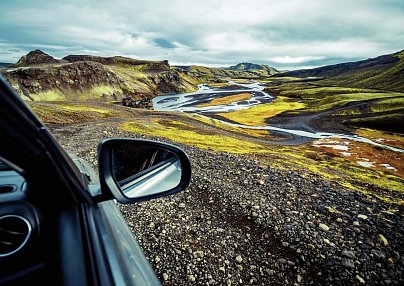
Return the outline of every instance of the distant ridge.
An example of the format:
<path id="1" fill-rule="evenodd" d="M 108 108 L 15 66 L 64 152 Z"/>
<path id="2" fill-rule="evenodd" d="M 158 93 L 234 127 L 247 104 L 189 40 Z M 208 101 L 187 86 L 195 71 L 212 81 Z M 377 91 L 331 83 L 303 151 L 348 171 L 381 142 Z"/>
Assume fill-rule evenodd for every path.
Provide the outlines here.
<path id="1" fill-rule="evenodd" d="M 0 63 L 0 68 L 5 68 L 9 67 L 13 65 L 12 63 Z"/>
<path id="2" fill-rule="evenodd" d="M 332 85 L 336 84 L 349 87 L 368 88 L 380 89 L 403 92 L 404 90 L 404 50 L 396 53 L 376 57 L 354 62 L 349 62 L 309 69 L 291 71 L 276 75 L 278 76 L 293 77 L 320 77 L 324 78 L 323 83 Z"/>
<path id="3" fill-rule="evenodd" d="M 246 62 L 243 62 L 243 63 L 236 64 L 238 65 L 228 67 L 227 69 L 231 70 L 248 71 L 259 70 L 263 70 L 267 71 L 271 74 L 274 74 L 279 72 L 278 70 L 274 68 L 267 65 L 250 63 Z"/>
<path id="4" fill-rule="evenodd" d="M 267 77 L 275 74 L 279 72 L 278 70 L 274 68 L 267 65 L 258 64 L 250 63 L 240 63 L 236 65 L 228 67 L 208 67 L 196 65 L 186 66 L 175 66 L 179 69 L 188 72 L 192 75 L 199 76 L 204 76 L 208 78 L 215 77 L 223 78 L 230 77 L 235 77 L 253 79 L 257 79 L 261 77 Z"/>

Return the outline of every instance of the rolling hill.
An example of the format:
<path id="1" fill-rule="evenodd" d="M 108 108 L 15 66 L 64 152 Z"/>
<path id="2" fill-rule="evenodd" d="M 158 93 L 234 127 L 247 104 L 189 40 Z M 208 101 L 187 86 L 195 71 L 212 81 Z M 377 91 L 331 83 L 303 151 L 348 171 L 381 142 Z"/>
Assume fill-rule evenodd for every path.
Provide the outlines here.
<path id="1" fill-rule="evenodd" d="M 222 67 L 218 68 L 214 67 L 208 67 L 195 65 L 187 66 L 178 66 L 176 67 L 187 72 L 193 76 L 199 77 L 203 77 L 207 79 L 218 78 L 237 78 L 254 79 L 258 79 L 262 77 L 267 77 L 279 73 L 276 69 L 267 65 L 256 64 L 250 63 L 240 63 L 236 65 L 228 67 Z"/>
<path id="2" fill-rule="evenodd" d="M 283 77 L 298 77 L 302 78 L 311 77 L 319 77 L 325 79 L 319 82 L 323 85 L 328 85 L 361 88 L 368 88 L 402 92 L 404 89 L 404 50 L 396 53 L 390 54 L 355 62 L 349 62 L 309 69 L 292 71 L 277 75 Z"/>

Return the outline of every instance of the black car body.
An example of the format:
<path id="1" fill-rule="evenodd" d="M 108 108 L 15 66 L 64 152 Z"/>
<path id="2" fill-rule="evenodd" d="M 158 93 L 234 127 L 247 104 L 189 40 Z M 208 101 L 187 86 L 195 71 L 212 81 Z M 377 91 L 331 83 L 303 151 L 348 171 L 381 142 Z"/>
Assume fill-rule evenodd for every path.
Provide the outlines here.
<path id="1" fill-rule="evenodd" d="M 171 194 L 183 190 L 189 185 L 191 170 L 189 159 L 183 151 L 171 145 L 156 142 L 130 139 L 109 139 L 99 143 L 99 175 L 84 161 L 68 154 L 4 79 L 0 77 L 0 250 L 0 285 L 161 285 L 118 208 L 117 203 L 132 203 Z M 156 161 L 156 154 L 143 165 L 143 170 L 130 171 L 138 166 L 124 165 L 126 176 L 123 181 L 116 179 L 115 165 L 123 165 L 115 153 L 124 152 L 136 159 L 136 154 L 131 151 L 141 148 L 170 152 L 170 159 Z M 161 178 L 167 178 L 169 172 L 176 182 L 167 184 L 160 184 Z M 144 189 L 141 195 L 135 192 L 142 185 Z M 131 188 L 127 193 L 122 181 Z"/>

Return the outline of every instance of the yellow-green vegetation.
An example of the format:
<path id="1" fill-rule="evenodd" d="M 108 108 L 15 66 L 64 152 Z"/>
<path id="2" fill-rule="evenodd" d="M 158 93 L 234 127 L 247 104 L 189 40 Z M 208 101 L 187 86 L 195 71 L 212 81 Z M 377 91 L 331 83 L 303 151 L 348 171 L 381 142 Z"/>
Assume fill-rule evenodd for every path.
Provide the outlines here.
<path id="1" fill-rule="evenodd" d="M 227 113 L 218 113 L 218 115 L 228 119 L 235 122 L 245 125 L 252 126 L 261 126 L 265 125 L 265 119 L 275 116 L 283 112 L 288 111 L 300 109 L 304 108 L 305 106 L 303 103 L 289 100 L 285 97 L 279 97 L 271 103 L 267 104 L 263 104 L 257 105 L 251 108 L 236 111 Z"/>
<path id="2" fill-rule="evenodd" d="M 299 84 L 296 89 L 290 90 L 285 90 L 281 91 L 280 95 L 286 96 L 291 95 L 294 97 L 305 99 L 309 99 L 321 97 L 326 96 L 344 94 L 365 94 L 369 93 L 376 92 L 375 90 L 365 89 L 354 88 L 338 87 L 327 87 L 307 86 L 303 86 Z"/>
<path id="3" fill-rule="evenodd" d="M 91 103 L 87 103 L 55 102 L 29 102 L 29 106 L 44 123 L 49 124 L 67 124 L 98 120 L 103 118 L 119 116 L 121 114 L 109 108 L 107 104 L 103 107 L 92 107 Z"/>
<path id="4" fill-rule="evenodd" d="M 284 77 L 272 76 L 268 78 L 259 79 L 261 80 L 258 81 L 266 83 L 275 82 L 290 82 L 301 81 L 302 79 L 303 78 L 295 77 L 290 77 L 292 76 Z"/>
<path id="5" fill-rule="evenodd" d="M 291 98 L 297 98 L 305 104 L 305 108 L 298 111 L 301 112 L 316 112 L 323 111 L 335 108 L 344 107 L 351 103 L 373 100 L 369 104 L 371 107 L 370 112 L 392 111 L 402 109 L 404 106 L 404 93 L 396 92 L 382 91 L 370 89 L 339 87 L 334 86 L 330 87 L 319 86 L 318 83 L 305 83 L 300 82 L 296 83 L 286 83 L 273 87 L 267 89 L 267 92 Z M 353 107 L 346 110 L 338 111 L 334 114 L 341 115 L 357 115 L 363 112 Z"/>
<path id="6" fill-rule="evenodd" d="M 155 77 L 160 75 L 159 74 L 151 73 L 145 71 L 146 67 L 137 65 L 132 67 L 126 66 L 113 65 L 108 67 L 109 69 L 121 78 L 123 79 L 122 88 L 131 92 L 136 93 L 147 93 L 154 94 L 156 88 Z M 182 72 L 178 72 L 178 74 L 181 79 L 178 89 L 184 92 L 189 92 L 197 90 L 196 85 L 201 83 L 200 80 L 187 74 Z"/>
<path id="7" fill-rule="evenodd" d="M 391 98 L 378 101 L 372 104 L 370 108 L 372 112 L 382 112 L 396 110 L 403 109 L 404 111 L 404 93 L 401 97 Z"/>
<path id="8" fill-rule="evenodd" d="M 226 82 L 221 82 L 217 83 L 209 83 L 208 86 L 211 87 L 223 87 L 228 86 L 230 85 Z"/>
<path id="9" fill-rule="evenodd" d="M 359 115 L 364 113 L 360 110 L 356 108 L 348 108 L 350 109 L 345 109 L 338 111 L 332 114 L 337 115 Z"/>
<path id="10" fill-rule="evenodd" d="M 110 110 L 98 108 L 90 107 L 89 106 L 75 105 L 60 104 L 56 106 L 63 109 L 64 109 L 68 111 L 87 112 L 92 112 L 100 114 L 101 117 L 106 117 L 112 115 L 112 111 Z"/>
<path id="11" fill-rule="evenodd" d="M 99 85 L 100 86 L 96 86 L 91 89 L 91 94 L 93 94 L 98 98 L 105 95 L 112 95 L 113 93 L 122 92 L 120 88 L 117 86 Z"/>
<path id="12" fill-rule="evenodd" d="M 61 92 L 54 90 L 46 90 L 48 91 L 39 92 L 34 94 L 33 96 L 35 99 L 35 101 L 61 101 L 66 100 L 66 96 L 61 93 Z"/>
<path id="13" fill-rule="evenodd" d="M 256 137 L 268 137 L 269 133 L 269 131 L 265 130 L 255 129 L 251 129 L 235 127 L 221 122 L 221 121 L 201 115 L 195 114 L 184 114 L 184 116 L 188 116 L 193 119 L 197 120 L 206 124 L 215 126 L 216 127 L 227 131 L 240 133 Z"/>
<path id="14" fill-rule="evenodd" d="M 121 94 L 123 92 L 119 86 L 105 85 L 99 85 L 91 88 L 86 89 L 82 90 L 66 90 L 62 93 L 60 90 L 54 89 L 45 91 L 31 94 L 35 101 L 39 101 L 43 102 L 48 101 L 58 101 L 77 100 L 81 100 L 102 99 L 106 96 L 112 96 L 113 93 L 117 94 Z"/>
<path id="15" fill-rule="evenodd" d="M 341 107 L 353 102 L 358 102 L 380 98 L 387 97 L 398 96 L 401 94 L 393 93 L 351 93 L 349 94 L 340 94 L 332 96 L 326 96 L 325 98 L 317 99 L 311 99 L 309 105 L 305 110 L 306 111 L 310 112 L 327 110 L 332 108 Z"/>
<path id="16" fill-rule="evenodd" d="M 182 143 L 198 147 L 204 149 L 238 154 L 253 153 L 265 153 L 267 152 L 262 145 L 239 139 L 228 136 L 220 135 L 208 132 L 199 128 L 196 128 L 191 125 L 178 121 L 172 120 L 154 119 L 150 121 L 142 120 L 127 122 L 122 124 L 122 129 L 131 132 L 166 138 Z"/>
<path id="17" fill-rule="evenodd" d="M 395 133 L 387 132 L 371 129 L 364 128 L 360 128 L 355 131 L 356 134 L 363 137 L 368 138 L 373 141 L 378 142 L 382 144 L 385 144 L 399 148 L 404 149 L 404 136 L 400 134 Z"/>
<path id="18" fill-rule="evenodd" d="M 252 95 L 248 93 L 239 93 L 241 94 L 232 95 L 219 98 L 216 98 L 206 103 L 199 104 L 198 107 L 204 107 L 220 105 L 224 105 L 229 104 L 240 101 L 248 100 L 252 98 Z"/>

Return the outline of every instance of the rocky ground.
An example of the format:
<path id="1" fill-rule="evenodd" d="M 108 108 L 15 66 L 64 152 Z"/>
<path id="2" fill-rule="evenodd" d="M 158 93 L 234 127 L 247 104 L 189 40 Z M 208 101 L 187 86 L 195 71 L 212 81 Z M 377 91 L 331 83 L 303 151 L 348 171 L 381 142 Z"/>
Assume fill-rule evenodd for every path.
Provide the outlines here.
<path id="1" fill-rule="evenodd" d="M 373 200 L 329 182 L 309 173 L 275 169 L 268 167 L 270 158 L 212 152 L 175 143 L 188 153 L 192 161 L 193 175 L 191 184 L 187 190 L 169 197 L 131 205 L 119 206 L 163 285 L 361 285 L 404 285 L 404 229 L 403 208 Z M 111 121 L 49 127 L 64 147 L 96 165 L 96 150 L 99 139 L 107 137 L 134 137 L 134 134 L 120 132 Z"/>

